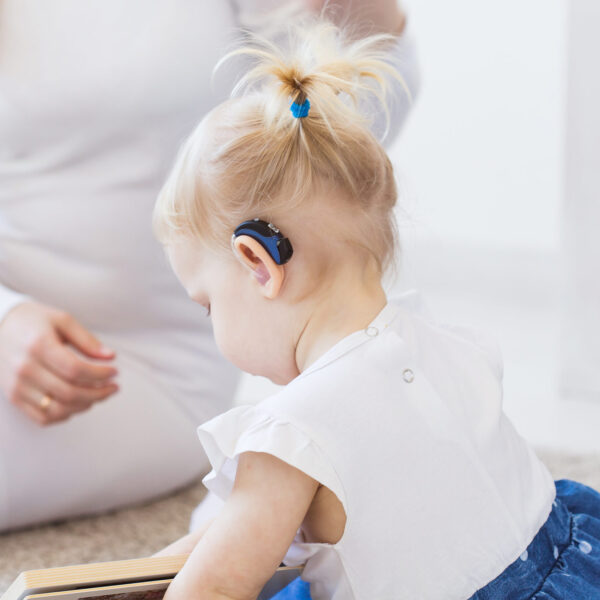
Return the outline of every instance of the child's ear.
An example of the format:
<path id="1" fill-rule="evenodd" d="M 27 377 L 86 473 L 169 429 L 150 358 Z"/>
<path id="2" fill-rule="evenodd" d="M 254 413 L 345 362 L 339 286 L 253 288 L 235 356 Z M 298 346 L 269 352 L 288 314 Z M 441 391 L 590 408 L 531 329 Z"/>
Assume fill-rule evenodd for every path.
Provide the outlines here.
<path id="1" fill-rule="evenodd" d="M 283 265 L 278 265 L 260 243 L 253 238 L 247 235 L 240 235 L 233 240 L 233 248 L 238 258 L 252 273 L 259 285 L 264 298 L 273 299 L 278 296 L 282 286 L 285 274 Z"/>

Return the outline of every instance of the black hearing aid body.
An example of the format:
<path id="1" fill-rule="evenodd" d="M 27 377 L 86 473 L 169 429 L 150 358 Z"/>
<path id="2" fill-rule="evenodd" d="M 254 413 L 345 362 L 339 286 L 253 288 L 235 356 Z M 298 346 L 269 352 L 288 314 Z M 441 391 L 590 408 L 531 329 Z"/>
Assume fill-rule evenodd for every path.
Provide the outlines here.
<path id="1" fill-rule="evenodd" d="M 247 235 L 257 241 L 269 254 L 278 265 L 282 265 L 289 261 L 293 253 L 293 249 L 290 241 L 281 234 L 280 230 L 271 223 L 256 218 L 255 219 L 242 222 L 235 230 L 232 237 L 234 239 L 242 235 Z"/>

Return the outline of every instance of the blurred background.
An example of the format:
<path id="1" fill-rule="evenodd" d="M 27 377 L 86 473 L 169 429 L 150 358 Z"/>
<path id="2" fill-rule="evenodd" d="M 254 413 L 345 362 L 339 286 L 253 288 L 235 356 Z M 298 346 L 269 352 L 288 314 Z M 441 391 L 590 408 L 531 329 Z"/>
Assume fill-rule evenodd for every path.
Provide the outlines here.
<path id="1" fill-rule="evenodd" d="M 568 248 L 569 235 L 580 239 L 584 223 L 569 221 L 568 214 L 599 225 L 598 215 L 588 214 L 590 203 L 600 202 L 597 157 L 600 150 L 600 126 L 595 111 L 600 95 L 591 74 L 598 72 L 597 55 L 589 47 L 594 38 L 589 13 L 599 12 L 595 0 L 508 0 L 499 4 L 474 0 L 413 2 L 406 2 L 409 29 L 417 41 L 422 77 L 420 92 L 403 131 L 390 150 L 400 186 L 399 222 L 402 248 L 398 281 L 393 292 L 418 287 L 438 320 L 471 325 L 496 336 L 504 356 L 505 411 L 525 437 L 536 446 L 579 452 L 600 450 L 600 392 L 592 354 L 600 358 L 593 332 L 600 330 L 600 312 L 592 298 L 582 297 L 599 272 L 597 257 L 586 248 L 585 267 L 578 269 L 579 248 Z M 241 400 L 258 399 L 269 385 L 247 376 L 238 395 Z"/>

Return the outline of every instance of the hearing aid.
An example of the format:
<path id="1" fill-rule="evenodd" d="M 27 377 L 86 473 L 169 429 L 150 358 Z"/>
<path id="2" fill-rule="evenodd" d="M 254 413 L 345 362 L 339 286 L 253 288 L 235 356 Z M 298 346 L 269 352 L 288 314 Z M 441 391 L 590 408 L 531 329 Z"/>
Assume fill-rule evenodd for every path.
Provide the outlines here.
<path id="1" fill-rule="evenodd" d="M 289 261 L 293 253 L 293 249 L 289 239 L 283 236 L 279 229 L 271 223 L 255 218 L 255 219 L 242 222 L 235 230 L 232 236 L 232 245 L 238 236 L 246 235 L 256 240 L 265 250 L 271 257 L 277 265 L 282 265 Z"/>

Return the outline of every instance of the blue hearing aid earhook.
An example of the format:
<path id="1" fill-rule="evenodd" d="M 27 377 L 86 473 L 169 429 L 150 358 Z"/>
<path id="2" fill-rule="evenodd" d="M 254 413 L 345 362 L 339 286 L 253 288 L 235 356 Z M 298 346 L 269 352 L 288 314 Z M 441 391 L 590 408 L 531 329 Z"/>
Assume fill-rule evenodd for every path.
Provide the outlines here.
<path id="1" fill-rule="evenodd" d="M 282 265 L 289 261 L 293 253 L 293 249 L 289 240 L 282 235 L 279 229 L 272 224 L 257 218 L 255 219 L 242 222 L 235 230 L 232 237 L 232 241 L 236 238 L 242 235 L 247 235 L 257 241 L 269 254 L 278 265 Z"/>

